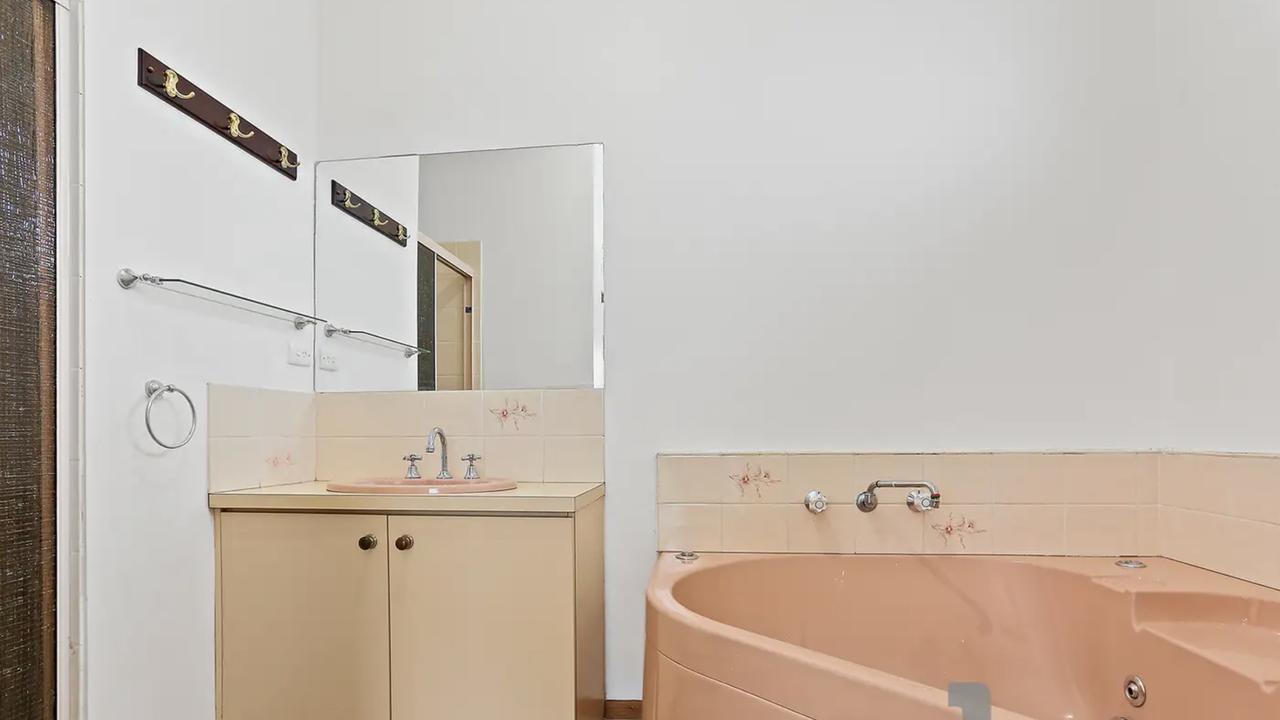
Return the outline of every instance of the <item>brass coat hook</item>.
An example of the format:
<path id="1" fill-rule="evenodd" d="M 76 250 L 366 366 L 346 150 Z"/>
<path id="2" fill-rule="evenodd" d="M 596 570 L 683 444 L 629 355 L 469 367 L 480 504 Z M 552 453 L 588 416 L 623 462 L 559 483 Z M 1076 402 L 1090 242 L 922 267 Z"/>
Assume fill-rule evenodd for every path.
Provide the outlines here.
<path id="1" fill-rule="evenodd" d="M 351 198 L 352 198 L 352 194 L 350 190 L 346 190 L 342 203 L 343 207 L 350 209 L 354 209 L 362 207 L 362 203 L 352 203 Z"/>
<path id="2" fill-rule="evenodd" d="M 289 161 L 289 151 L 284 145 L 279 146 L 280 156 L 279 164 L 282 169 L 297 168 L 298 164 Z"/>
<path id="3" fill-rule="evenodd" d="M 375 227 L 380 227 L 385 225 L 389 222 L 382 218 L 380 211 L 376 208 L 373 209 L 372 221 Z"/>
<path id="4" fill-rule="evenodd" d="M 402 225 L 398 225 L 397 234 L 397 239 L 403 242 L 408 240 L 408 236 L 406 228 Z"/>
<path id="5" fill-rule="evenodd" d="M 179 91 L 177 85 L 180 79 L 176 71 L 167 68 L 164 72 L 164 91 L 170 98 L 189 99 L 195 96 L 194 91 L 183 93 Z"/>
<path id="6" fill-rule="evenodd" d="M 248 139 L 255 135 L 255 131 L 243 132 L 240 128 L 241 118 L 237 113 L 233 112 L 228 115 L 228 131 L 231 137 Z"/>

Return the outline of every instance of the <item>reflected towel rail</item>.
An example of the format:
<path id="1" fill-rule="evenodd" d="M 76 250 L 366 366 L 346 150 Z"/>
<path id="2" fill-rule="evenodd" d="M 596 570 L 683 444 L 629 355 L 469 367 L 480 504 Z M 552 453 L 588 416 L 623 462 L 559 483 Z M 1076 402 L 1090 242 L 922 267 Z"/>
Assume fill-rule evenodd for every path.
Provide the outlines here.
<path id="1" fill-rule="evenodd" d="M 430 354 L 430 350 L 400 342 L 371 332 L 340 327 L 326 322 L 324 329 L 325 337 L 332 337 L 336 335 L 340 335 L 382 346 L 388 346 L 402 351 L 407 359 L 420 354 Z"/>
<path id="2" fill-rule="evenodd" d="M 311 315 L 233 293 L 181 278 L 158 276 L 146 273 L 138 273 L 129 268 L 123 268 L 117 272 L 117 282 L 123 289 L 131 289 L 137 286 L 139 281 L 158 287 L 169 285 L 181 285 L 205 291 L 257 307 L 251 311 L 262 312 L 256 308 L 263 308 L 286 316 L 285 319 L 291 322 L 297 330 L 301 330 L 308 326 L 327 322 L 326 320 Z"/>

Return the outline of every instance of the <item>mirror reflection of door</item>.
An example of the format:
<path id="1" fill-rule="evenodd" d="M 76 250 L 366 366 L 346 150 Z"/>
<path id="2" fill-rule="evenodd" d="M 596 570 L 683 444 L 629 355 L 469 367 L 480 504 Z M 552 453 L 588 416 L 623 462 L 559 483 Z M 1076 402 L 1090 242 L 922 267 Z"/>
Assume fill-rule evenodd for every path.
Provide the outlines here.
<path id="1" fill-rule="evenodd" d="M 418 245 L 417 295 L 418 299 L 418 326 L 417 345 L 430 351 L 418 358 L 418 390 L 468 390 L 482 387 L 479 367 L 475 360 L 481 356 L 478 344 L 478 277 L 480 257 L 479 242 L 463 242 L 438 244 L 424 237 Z"/>
<path id="2" fill-rule="evenodd" d="M 436 303 L 435 308 L 435 390 L 462 390 L 473 389 L 479 385 L 478 378 L 473 376 L 472 326 L 474 311 L 471 298 L 474 279 L 458 267 L 448 262 L 444 257 L 437 255 L 435 266 Z"/>

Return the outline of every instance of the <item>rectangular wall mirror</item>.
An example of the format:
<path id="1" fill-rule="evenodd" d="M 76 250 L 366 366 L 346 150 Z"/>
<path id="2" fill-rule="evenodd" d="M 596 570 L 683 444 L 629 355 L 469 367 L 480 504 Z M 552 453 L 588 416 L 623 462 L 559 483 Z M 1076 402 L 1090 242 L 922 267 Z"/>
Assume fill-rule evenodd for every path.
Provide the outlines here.
<path id="1" fill-rule="evenodd" d="M 603 145 L 586 144 L 371 158 L 320 162 L 316 174 L 315 264 L 315 314 L 331 321 L 315 339 L 315 387 L 317 391 L 452 390 L 603 387 Z"/>

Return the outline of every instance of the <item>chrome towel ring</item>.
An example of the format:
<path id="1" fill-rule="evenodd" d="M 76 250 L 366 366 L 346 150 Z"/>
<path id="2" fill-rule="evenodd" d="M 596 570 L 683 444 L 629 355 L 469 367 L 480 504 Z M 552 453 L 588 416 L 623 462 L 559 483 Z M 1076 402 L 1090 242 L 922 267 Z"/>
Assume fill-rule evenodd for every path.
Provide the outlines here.
<path id="1" fill-rule="evenodd" d="M 197 413 L 194 403 L 189 395 L 184 391 L 172 384 L 164 384 L 154 379 L 148 381 L 144 387 L 148 399 L 145 407 L 144 418 L 147 431 L 155 442 L 162 447 L 168 449 L 175 449 L 183 447 L 193 438 L 197 425 Z M 176 444 L 170 444 L 163 441 L 157 436 L 152 425 L 151 414 L 155 400 L 168 393 L 177 393 L 185 399 L 191 412 L 191 426 L 185 437 Z"/>

